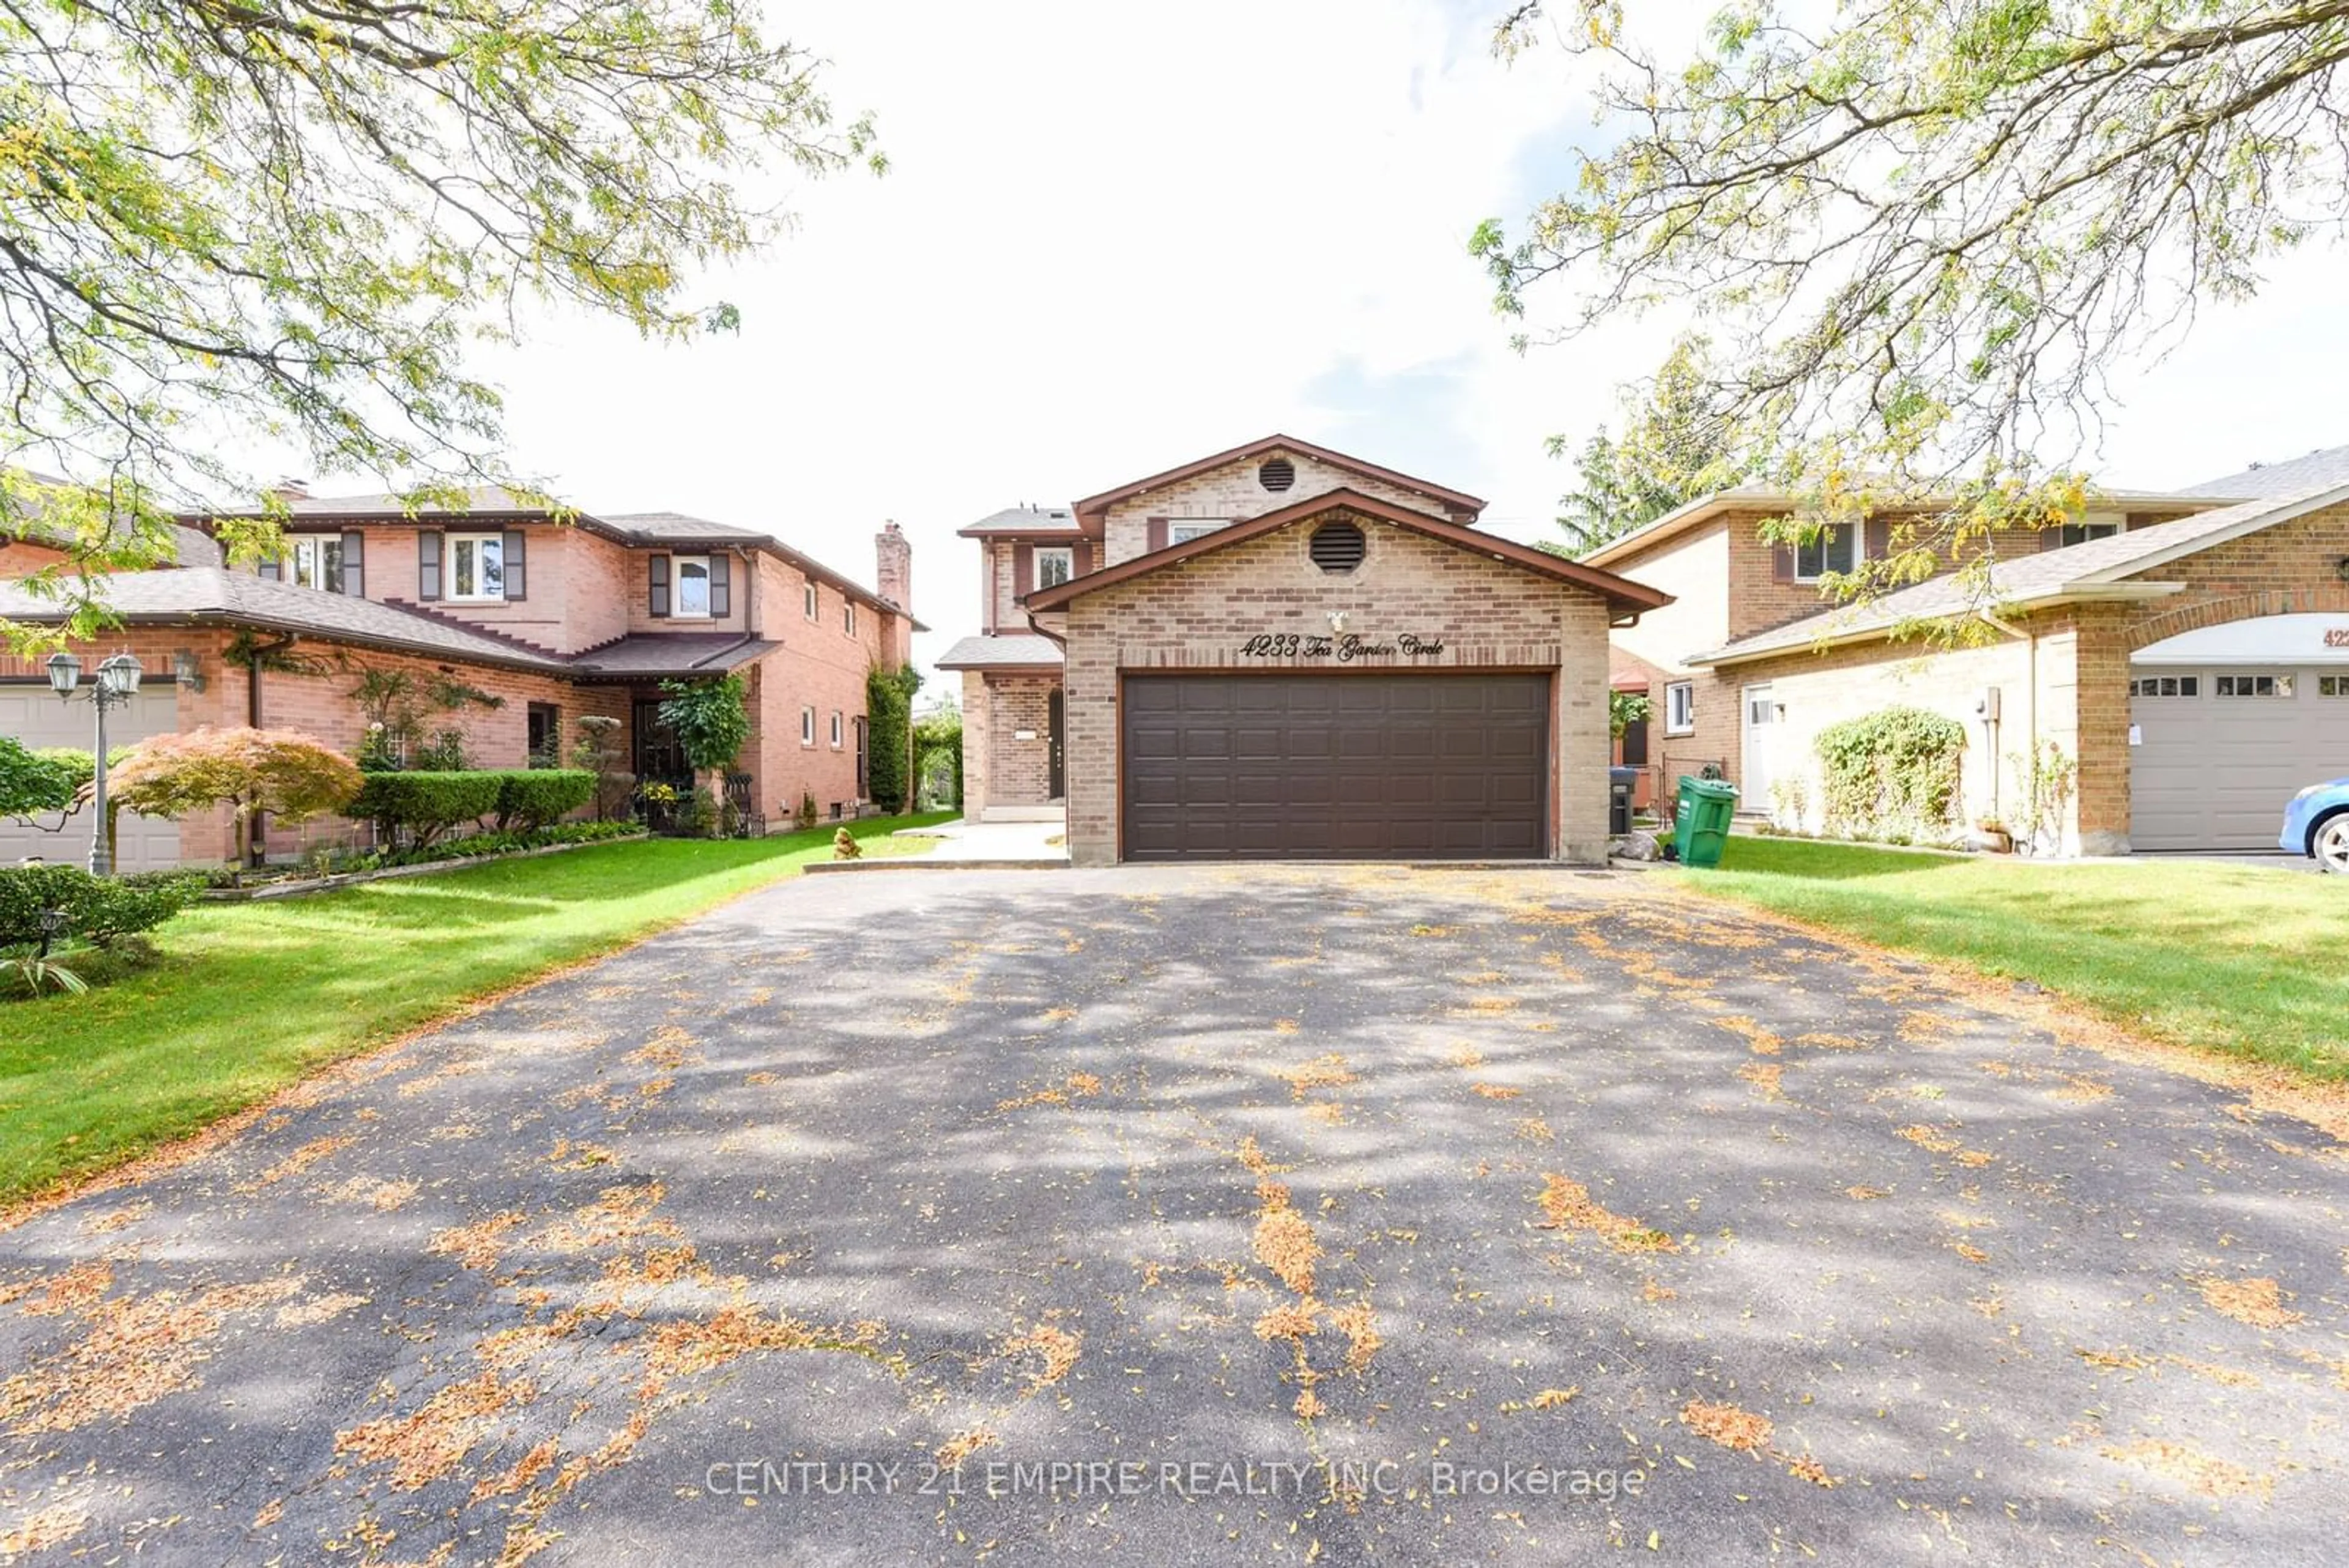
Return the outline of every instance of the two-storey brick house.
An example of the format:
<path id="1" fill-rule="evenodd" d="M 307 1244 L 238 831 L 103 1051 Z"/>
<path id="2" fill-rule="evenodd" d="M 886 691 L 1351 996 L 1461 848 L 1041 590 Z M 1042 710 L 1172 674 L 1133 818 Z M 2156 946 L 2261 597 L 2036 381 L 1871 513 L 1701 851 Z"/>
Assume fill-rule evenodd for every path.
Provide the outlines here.
<path id="1" fill-rule="evenodd" d="M 1607 628 L 1665 604 L 1667 597 L 1627 579 L 1479 532 L 1477 497 L 1278 434 L 1101 492 L 1064 508 L 1015 508 L 962 530 L 983 552 L 981 627 L 938 662 L 964 677 L 965 812 L 975 819 L 1065 815 L 1071 856 L 1079 863 L 1215 858 L 1603 858 L 1607 839 Z"/>
<path id="2" fill-rule="evenodd" d="M 464 689 L 480 695 L 430 710 L 428 728 L 458 732 L 471 766 L 511 767 L 567 756 L 584 715 L 618 719 L 623 765 L 642 778 L 689 789 L 695 781 L 657 714 L 664 682 L 733 674 L 743 679 L 753 730 L 731 779 L 739 802 L 774 829 L 810 799 L 823 818 L 854 815 L 867 797 L 866 673 L 910 659 L 910 546 L 893 523 L 876 538 L 876 587 L 869 587 L 764 533 L 672 514 L 557 514 L 500 491 L 478 490 L 461 510 L 404 510 L 396 496 L 321 497 L 288 491 L 284 556 L 251 568 L 228 568 L 205 549 L 209 516 L 185 519 L 181 566 L 114 574 L 101 589 L 121 628 L 77 651 L 88 665 L 120 648 L 140 656 L 147 673 L 140 699 L 113 723 L 115 741 L 209 724 L 292 728 L 355 753 L 367 724 L 354 685 L 367 670 L 409 671 L 420 692 Z M 0 731 L 40 745 L 89 744 L 86 707 L 58 704 L 33 660 L 0 660 Z M 222 859 L 231 842 L 224 819 L 178 824 L 129 823 L 122 835 L 124 867 Z M 265 840 L 275 856 L 351 836 L 354 826 L 333 821 L 279 831 Z M 30 622 L 55 618 L 55 605 L 0 580 L 0 616 Z M 0 838 L 0 857 L 58 856 L 56 838 L 17 827 Z M 57 555 L 34 538 L 11 545 L 13 576 L 36 569 Z"/>
<path id="3" fill-rule="evenodd" d="M 1993 535 L 1986 587 L 1949 572 L 1866 603 L 1836 606 L 1820 579 L 1891 547 L 1889 519 L 1798 547 L 1764 542 L 1760 525 L 1790 512 L 1790 498 L 1753 487 L 1698 500 L 1583 557 L 1671 592 L 1675 602 L 1613 632 L 1613 685 L 1649 695 L 1653 715 L 1630 749 L 1663 783 L 1713 763 L 1742 790 L 1741 808 L 1814 829 L 1822 826 L 1816 736 L 1828 725 L 1899 704 L 1941 712 L 1968 727 L 1961 778 L 1962 815 L 2019 825 L 2031 815 L 2029 758 L 2039 755 L 2063 778 L 2043 846 L 2090 852 L 2272 847 L 2284 801 L 2301 785 L 2349 770 L 2349 447 L 2167 492 L 2104 491 L 2071 523 Z"/>

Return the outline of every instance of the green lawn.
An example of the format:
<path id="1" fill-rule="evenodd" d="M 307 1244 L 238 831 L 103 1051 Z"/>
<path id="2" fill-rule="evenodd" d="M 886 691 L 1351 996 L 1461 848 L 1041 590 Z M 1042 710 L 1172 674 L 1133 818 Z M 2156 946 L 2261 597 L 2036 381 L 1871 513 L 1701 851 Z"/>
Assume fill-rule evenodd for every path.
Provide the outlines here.
<path id="1" fill-rule="evenodd" d="M 164 961 L 88 994 L 0 1004 L 0 1199 L 23 1196 L 122 1161 L 257 1102 L 318 1065 L 354 1054 L 555 967 L 607 952 L 831 856 L 833 827 L 750 841 L 640 840 L 359 886 L 336 893 L 273 901 L 199 906 L 156 931 Z M 951 817 L 944 813 L 853 824 L 860 840 Z"/>
<path id="2" fill-rule="evenodd" d="M 1688 886 L 1920 955 L 1959 961 L 1992 975 L 2031 980 L 2146 1036 L 2291 1067 L 2319 1078 L 2349 1080 L 2349 880 L 2253 866 L 2163 860 L 2072 865 L 1895 852 L 1860 846 L 1742 836 L 1729 840 L 1720 870 L 1672 872 Z"/>

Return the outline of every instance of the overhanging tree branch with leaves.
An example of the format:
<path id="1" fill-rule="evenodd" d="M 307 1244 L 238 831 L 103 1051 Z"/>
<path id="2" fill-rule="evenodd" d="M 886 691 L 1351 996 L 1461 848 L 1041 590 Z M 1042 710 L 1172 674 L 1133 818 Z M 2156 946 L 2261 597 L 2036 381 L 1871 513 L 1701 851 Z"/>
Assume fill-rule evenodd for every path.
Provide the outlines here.
<path id="1" fill-rule="evenodd" d="M 1569 336 L 1628 311 L 1663 311 L 1697 322 L 1720 348 L 1701 397 L 1806 504 L 1805 528 L 1908 507 L 1923 509 L 1845 590 L 1866 593 L 1928 574 L 2002 525 L 2041 525 L 2085 504 L 2082 472 L 2117 398 L 2114 381 L 2178 342 L 2202 302 L 2247 296 L 2279 254 L 2349 221 L 2349 0 L 1867 0 L 1838 7 L 1816 32 L 1769 0 L 1744 0 L 1717 14 L 1691 58 L 1668 65 L 1629 37 L 1619 0 L 1531 1 L 1501 16 L 1496 45 L 1506 57 L 1551 43 L 1595 67 L 1599 132 L 1569 190 L 1540 204 L 1516 237 L 1493 221 L 1474 236 L 1505 312 L 1524 316 L 1537 297 L 1567 296 L 1562 320 L 1519 341 Z"/>
<path id="2" fill-rule="evenodd" d="M 527 484 L 505 472 L 498 392 L 466 367 L 475 343 L 512 338 L 531 299 L 576 305 L 667 340 L 736 325 L 734 306 L 688 296 L 693 269 L 757 249 L 788 219 L 765 174 L 820 175 L 878 159 L 866 122 L 836 126 L 811 51 L 765 35 L 757 8 L 730 0 L 498 0 L 460 7 L 367 0 L 0 0 L 0 535 L 57 543 L 67 558 L 37 576 L 85 635 L 98 624 L 90 574 L 171 560 L 170 513 L 183 504 L 250 511 L 258 485 L 222 452 L 254 438 L 304 452 L 315 472 L 396 476 L 418 501 L 452 501 L 466 483 Z M 268 516 L 225 527 L 233 548 L 259 549 L 274 529 Z M 42 635 L 0 622 L 0 634 L 23 648 Z"/>

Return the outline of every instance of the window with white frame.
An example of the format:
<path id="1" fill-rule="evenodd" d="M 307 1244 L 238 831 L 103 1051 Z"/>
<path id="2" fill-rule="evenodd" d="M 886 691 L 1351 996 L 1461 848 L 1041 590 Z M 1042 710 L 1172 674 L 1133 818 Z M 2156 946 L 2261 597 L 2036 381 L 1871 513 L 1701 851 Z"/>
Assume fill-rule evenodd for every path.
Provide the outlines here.
<path id="1" fill-rule="evenodd" d="M 451 601 L 499 601 L 504 598 L 502 549 L 504 541 L 500 534 L 450 535 L 447 540 L 449 587 L 445 597 Z"/>
<path id="2" fill-rule="evenodd" d="M 2166 697 L 2194 698 L 2199 696 L 2199 677 L 2195 675 L 2148 676 L 2134 679 L 2130 683 L 2130 694 L 2134 697 L 2161 698 Z"/>
<path id="3" fill-rule="evenodd" d="M 2064 524 L 2060 531 L 2060 544 L 2066 547 L 2109 536 L 2123 531 L 2120 523 L 2108 521 L 2070 523 Z"/>
<path id="4" fill-rule="evenodd" d="M 806 619 L 812 621 L 820 619 L 820 598 L 818 587 L 812 580 L 803 585 L 803 612 Z"/>
<path id="5" fill-rule="evenodd" d="M 856 606 L 853 600 L 843 601 L 843 630 L 846 635 L 854 636 L 857 629 L 857 618 Z"/>
<path id="6" fill-rule="evenodd" d="M 1816 537 L 1795 545 L 1795 579 L 1799 582 L 1816 582 L 1830 572 L 1847 574 L 1856 569 L 1862 554 L 1859 545 L 1861 530 L 1855 525 L 1823 530 Z"/>
<path id="7" fill-rule="evenodd" d="M 709 556 L 677 556 L 672 558 L 673 605 L 671 614 L 678 618 L 708 618 L 711 613 L 711 572 Z"/>
<path id="8" fill-rule="evenodd" d="M 816 729 L 816 710 L 812 706 L 803 706 L 802 713 L 801 737 L 803 747 L 815 745 Z"/>
<path id="9" fill-rule="evenodd" d="M 1052 587 L 1069 582 L 1073 575 L 1073 548 L 1069 546 L 1037 547 L 1033 553 L 1035 587 L 1040 588 Z"/>
<path id="10" fill-rule="evenodd" d="M 844 716 L 842 711 L 833 711 L 830 719 L 830 744 L 832 748 L 837 750 L 843 747 L 844 740 Z"/>
<path id="11" fill-rule="evenodd" d="M 341 535 L 289 535 L 284 570 L 285 578 L 298 586 L 336 593 L 344 592 Z"/>
<path id="12" fill-rule="evenodd" d="M 2318 680 L 2318 696 L 2324 698 L 2349 698 L 2349 676 L 2322 675 Z"/>
<path id="13" fill-rule="evenodd" d="M 1693 732 L 1693 682 L 1679 682 L 1667 685 L 1665 689 L 1665 728 L 1667 735 L 1684 734 Z"/>
<path id="14" fill-rule="evenodd" d="M 1183 519 L 1171 522 L 1169 527 L 1169 544 L 1182 544 L 1206 535 L 1227 526 L 1229 519 Z"/>
<path id="15" fill-rule="evenodd" d="M 2271 698 L 2291 699 L 2294 694 L 2294 678 L 2288 674 L 2232 675 L 2221 674 L 2214 679 L 2215 694 L 2220 698 Z"/>

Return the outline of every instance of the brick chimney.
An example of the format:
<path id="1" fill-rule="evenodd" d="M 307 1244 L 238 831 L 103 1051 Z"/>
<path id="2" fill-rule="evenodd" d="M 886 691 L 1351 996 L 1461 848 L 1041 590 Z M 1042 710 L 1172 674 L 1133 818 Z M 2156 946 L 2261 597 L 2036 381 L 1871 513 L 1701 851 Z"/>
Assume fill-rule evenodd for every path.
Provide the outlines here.
<path id="1" fill-rule="evenodd" d="M 292 502 L 309 499 L 310 493 L 306 481 L 290 477 L 280 480 L 267 489 L 266 493 L 272 497 L 288 502 Z"/>
<path id="2" fill-rule="evenodd" d="M 876 588 L 880 597 L 890 601 L 902 611 L 911 615 L 910 578 L 911 546 L 898 526 L 892 519 L 876 536 Z"/>

